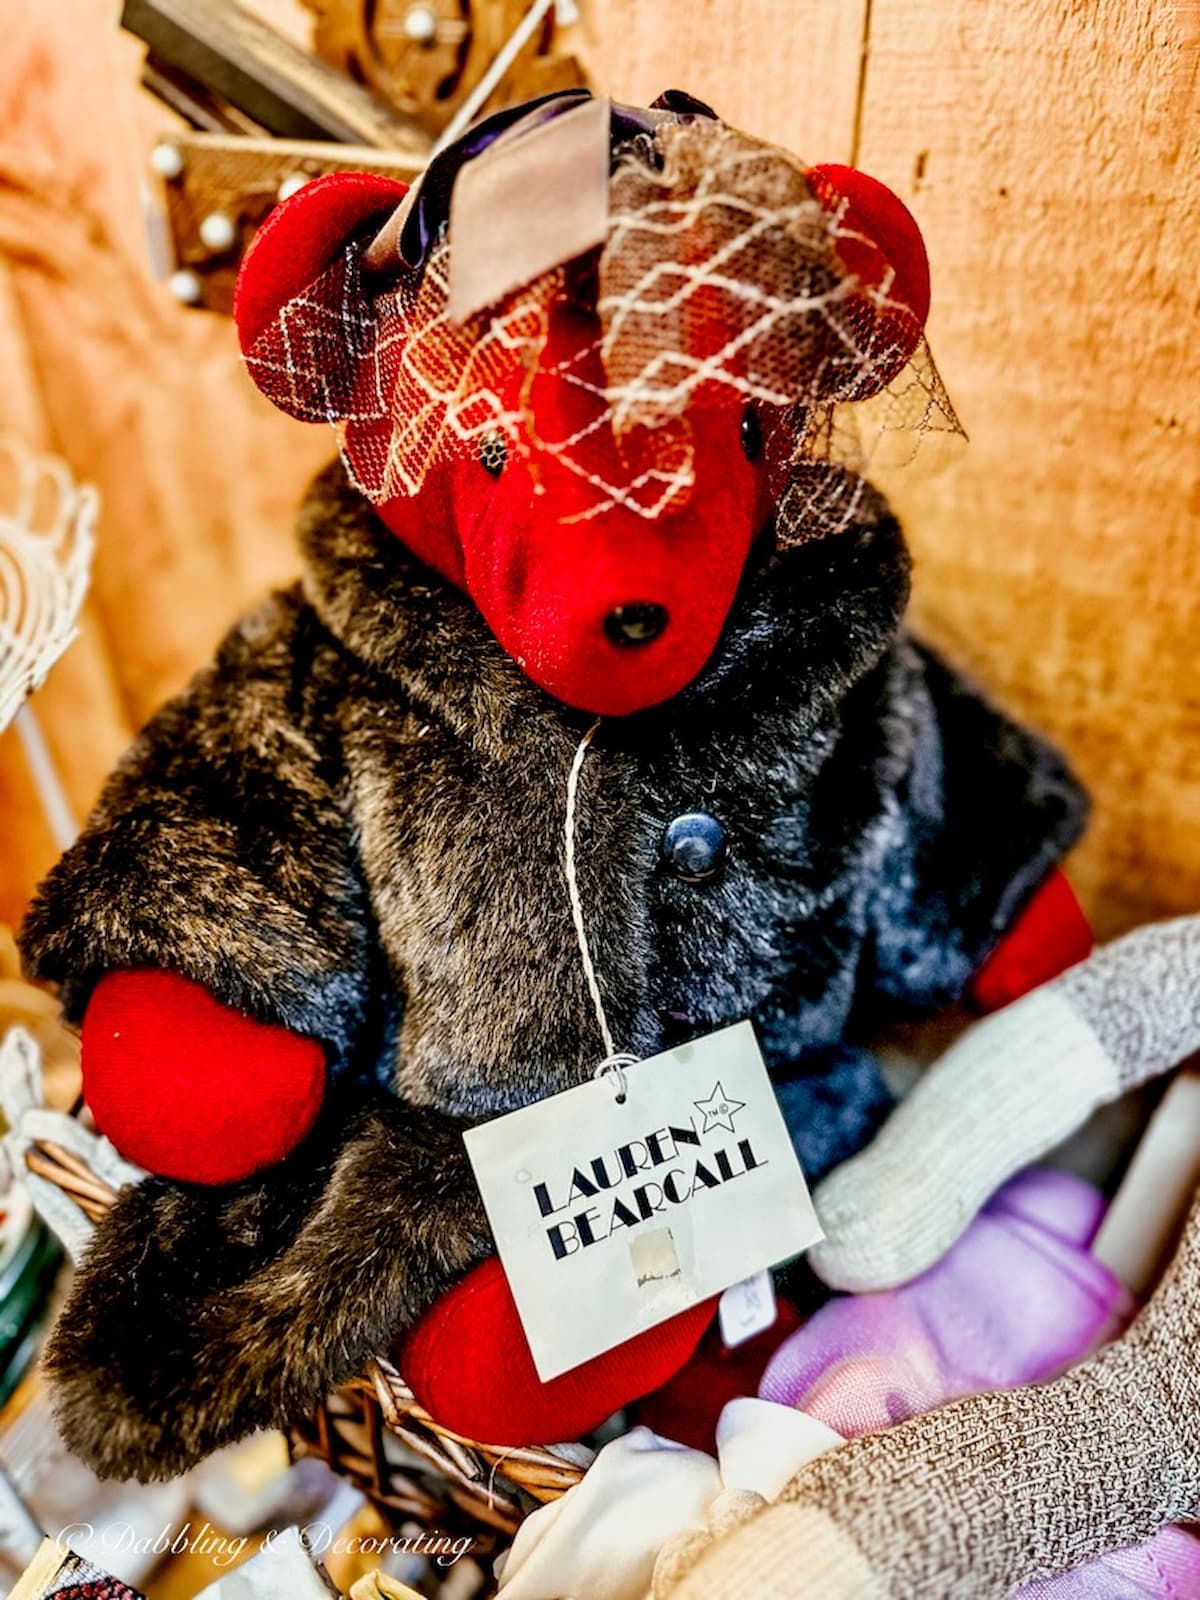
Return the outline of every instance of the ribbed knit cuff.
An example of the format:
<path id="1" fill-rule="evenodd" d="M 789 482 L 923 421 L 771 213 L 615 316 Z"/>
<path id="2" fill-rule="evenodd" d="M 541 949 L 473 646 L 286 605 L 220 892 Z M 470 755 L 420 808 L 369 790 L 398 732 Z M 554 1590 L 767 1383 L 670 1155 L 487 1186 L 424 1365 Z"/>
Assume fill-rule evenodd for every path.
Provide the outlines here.
<path id="1" fill-rule="evenodd" d="M 827 1239 L 809 1254 L 814 1269 L 835 1288 L 858 1292 L 887 1288 L 912 1279 L 936 1261 L 957 1240 L 986 1200 L 1009 1178 L 1078 1128 L 1095 1107 L 1119 1093 L 1119 1072 L 1090 1023 L 1055 987 L 1048 985 L 972 1027 L 956 1041 L 901 1104 L 870 1147 L 828 1177 L 813 1197 Z"/>
<path id="2" fill-rule="evenodd" d="M 858 1547 L 819 1508 L 778 1502 L 721 1539 L 705 1546 L 688 1572 L 674 1574 L 676 1582 L 664 1588 L 656 1572 L 654 1600 L 770 1600 L 797 1600 L 804 1594 L 815 1600 L 886 1600 L 888 1592 Z"/>

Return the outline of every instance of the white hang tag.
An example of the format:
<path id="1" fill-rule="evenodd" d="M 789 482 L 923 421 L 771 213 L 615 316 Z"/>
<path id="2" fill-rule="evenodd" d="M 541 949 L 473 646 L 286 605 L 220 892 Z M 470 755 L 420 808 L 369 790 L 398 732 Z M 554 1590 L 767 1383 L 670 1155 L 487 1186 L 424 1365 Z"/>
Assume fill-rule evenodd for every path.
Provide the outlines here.
<path id="1" fill-rule="evenodd" d="M 719 1321 L 723 1344 L 730 1349 L 735 1348 L 773 1326 L 777 1317 L 777 1304 L 772 1276 L 769 1269 L 765 1269 L 730 1286 L 722 1295 L 719 1305 Z"/>
<path id="2" fill-rule="evenodd" d="M 467 1131 L 465 1142 L 539 1377 L 546 1382 L 758 1272 L 796 1256 L 823 1237 L 753 1030 L 748 1020 L 623 1069 L 623 1079 L 608 1074 Z"/>

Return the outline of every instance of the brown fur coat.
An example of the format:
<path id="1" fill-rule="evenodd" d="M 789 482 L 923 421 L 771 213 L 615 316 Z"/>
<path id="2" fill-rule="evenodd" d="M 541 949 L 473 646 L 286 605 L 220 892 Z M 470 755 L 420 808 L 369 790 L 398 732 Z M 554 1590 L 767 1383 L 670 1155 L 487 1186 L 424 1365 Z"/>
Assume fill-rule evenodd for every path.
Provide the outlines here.
<path id="1" fill-rule="evenodd" d="M 204 1190 L 154 1179 L 124 1194 L 99 1230 L 50 1347 L 50 1367 L 68 1441 L 101 1472 L 165 1475 L 251 1428 L 286 1422 L 356 1371 L 492 1247 L 459 1137 L 463 1125 L 581 1081 L 603 1053 L 572 927 L 562 868 L 565 777 L 588 718 L 547 698 L 502 651 L 465 598 L 412 560 L 334 469 L 318 481 L 301 518 L 306 578 L 239 623 L 192 686 L 159 713 L 118 767 L 82 837 L 44 884 L 22 935 L 31 971 L 60 985 L 68 1018 L 79 1021 L 94 983 L 111 968 L 158 965 L 188 975 L 244 1011 L 323 1040 L 335 1088 L 317 1131 L 282 1167 L 227 1190 Z M 753 1017 L 772 1070 L 812 1091 L 795 1134 L 815 1169 L 853 1151 L 871 1131 L 870 1094 L 822 1078 L 832 1051 L 891 1014 L 928 1010 L 953 999 L 1083 823 L 1084 799 L 1056 754 L 993 709 L 901 629 L 909 564 L 900 530 L 881 501 L 863 525 L 840 537 L 778 553 L 763 539 L 716 655 L 699 679 L 667 706 L 602 726 L 582 772 L 577 844 L 583 905 L 617 1047 L 643 1055 L 743 1016 Z M 720 818 L 729 845 L 724 871 L 703 885 L 677 878 L 661 854 L 662 833 L 673 816 L 698 809 Z"/>

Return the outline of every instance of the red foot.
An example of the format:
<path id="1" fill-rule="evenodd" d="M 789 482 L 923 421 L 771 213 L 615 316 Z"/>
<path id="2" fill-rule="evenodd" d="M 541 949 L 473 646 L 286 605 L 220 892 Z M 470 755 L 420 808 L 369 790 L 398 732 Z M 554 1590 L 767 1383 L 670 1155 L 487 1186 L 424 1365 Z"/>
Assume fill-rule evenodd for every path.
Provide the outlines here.
<path id="1" fill-rule="evenodd" d="M 717 1300 L 710 1300 L 544 1384 L 538 1377 L 507 1280 L 498 1258 L 491 1258 L 473 1271 L 434 1305 L 405 1341 L 399 1356 L 400 1371 L 424 1407 L 443 1425 L 475 1441 L 513 1446 L 556 1443 L 579 1439 L 625 1405 L 661 1386 L 688 1361 L 716 1311 Z"/>
<path id="2" fill-rule="evenodd" d="M 668 1383 L 639 1403 L 634 1414 L 637 1423 L 647 1426 L 660 1436 L 711 1454 L 716 1450 L 716 1423 L 725 1405 L 735 1398 L 757 1395 L 762 1374 L 774 1354 L 787 1337 L 804 1323 L 801 1317 L 788 1302 L 780 1298 L 775 1324 L 732 1350 L 724 1345 L 719 1327 L 714 1324 L 706 1332 L 692 1358 Z"/>
<path id="3" fill-rule="evenodd" d="M 996 1010 L 1045 983 L 1088 956 L 1095 945 L 1091 927 L 1065 875 L 1057 869 L 1052 872 L 973 979 L 970 996 L 982 1011 Z"/>

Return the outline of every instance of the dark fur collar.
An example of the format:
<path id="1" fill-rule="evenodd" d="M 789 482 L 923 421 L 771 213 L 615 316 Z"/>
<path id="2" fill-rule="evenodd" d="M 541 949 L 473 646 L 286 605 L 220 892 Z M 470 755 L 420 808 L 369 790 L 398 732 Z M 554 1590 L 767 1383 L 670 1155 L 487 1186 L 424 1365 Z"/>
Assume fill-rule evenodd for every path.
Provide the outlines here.
<path id="1" fill-rule="evenodd" d="M 410 555 L 370 509 L 337 462 L 316 480 L 302 509 L 298 531 L 305 562 L 304 593 L 330 632 L 359 659 L 399 685 L 414 704 L 434 707 L 456 732 L 486 749 L 511 742 L 517 723 L 536 709 L 585 728 L 591 717 L 568 710 L 535 686 L 498 644 L 468 598 Z M 898 523 L 881 495 L 864 491 L 865 519 L 843 536 L 777 550 L 769 528 L 760 539 L 717 649 L 699 678 L 665 706 L 621 721 L 630 731 L 684 723 L 695 713 L 708 722 L 783 683 L 792 695 L 802 682 L 806 701 L 791 707 L 809 727 L 824 721 L 851 685 L 879 660 L 895 637 L 909 594 L 909 558 Z"/>

